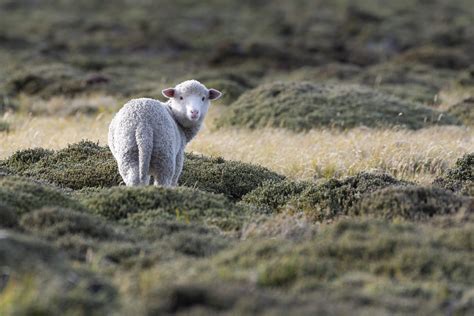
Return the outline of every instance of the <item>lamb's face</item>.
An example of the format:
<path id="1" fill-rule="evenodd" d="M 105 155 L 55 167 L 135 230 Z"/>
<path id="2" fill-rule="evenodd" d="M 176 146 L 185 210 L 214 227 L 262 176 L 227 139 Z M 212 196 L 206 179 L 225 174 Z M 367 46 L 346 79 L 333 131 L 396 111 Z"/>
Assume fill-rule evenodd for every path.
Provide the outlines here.
<path id="1" fill-rule="evenodd" d="M 188 80 L 179 84 L 174 88 L 169 88 L 162 91 L 164 96 L 170 99 L 170 104 L 174 111 L 179 114 L 182 118 L 186 118 L 191 123 L 202 121 L 207 113 L 210 104 L 210 100 L 215 100 L 222 96 L 220 92 L 214 89 L 208 89 L 201 83 L 195 80 Z"/>

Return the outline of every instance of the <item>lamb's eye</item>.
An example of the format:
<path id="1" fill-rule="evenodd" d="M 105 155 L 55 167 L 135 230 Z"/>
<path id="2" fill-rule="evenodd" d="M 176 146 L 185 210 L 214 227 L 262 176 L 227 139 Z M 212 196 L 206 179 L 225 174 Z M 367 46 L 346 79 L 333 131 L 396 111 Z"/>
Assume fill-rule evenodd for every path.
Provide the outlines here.
<path id="1" fill-rule="evenodd" d="M 184 97 L 180 96 L 180 100 L 183 100 L 183 98 Z"/>
<path id="2" fill-rule="evenodd" d="M 202 97 L 202 101 L 206 100 L 205 99 L 205 97 Z"/>

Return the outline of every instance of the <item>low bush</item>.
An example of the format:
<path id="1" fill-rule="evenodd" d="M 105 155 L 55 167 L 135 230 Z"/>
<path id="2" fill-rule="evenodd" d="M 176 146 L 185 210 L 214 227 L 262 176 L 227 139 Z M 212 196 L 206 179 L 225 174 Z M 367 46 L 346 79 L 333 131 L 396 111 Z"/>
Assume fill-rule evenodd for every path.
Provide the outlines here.
<path id="1" fill-rule="evenodd" d="M 474 210 L 469 210 L 471 201 L 467 199 L 460 197 L 451 192 L 437 188 L 410 186 L 404 186 L 400 187 L 390 187 L 373 192 L 364 196 L 360 199 L 349 213 L 352 215 L 366 215 L 390 219 L 395 219 L 400 218 L 410 220 L 421 220 L 430 218 L 437 215 L 447 215 L 457 213 L 464 207 L 468 212 L 474 212 Z"/>
<path id="2" fill-rule="evenodd" d="M 310 186 L 315 186 L 315 184 L 310 182 L 301 182 L 289 180 L 278 181 L 270 180 L 265 182 L 260 186 L 243 196 L 242 201 L 244 203 L 248 203 L 264 209 L 268 209 L 269 211 L 276 212 L 285 206 L 289 200 L 298 196 Z"/>
<path id="3" fill-rule="evenodd" d="M 469 153 L 458 159 L 453 167 L 448 170 L 445 175 L 438 178 L 433 182 L 434 185 L 453 191 L 472 196 L 474 181 L 474 153 Z"/>
<path id="4" fill-rule="evenodd" d="M 462 121 L 464 125 L 474 127 L 474 97 L 471 97 L 466 99 L 461 102 L 454 105 L 449 108 L 447 112 L 451 115 L 457 118 L 461 121 Z"/>
<path id="5" fill-rule="evenodd" d="M 130 224 L 138 224 L 151 221 L 176 219 L 185 222 L 200 222 L 219 227 L 225 230 L 238 230 L 248 218 L 251 211 L 244 207 L 235 205 L 223 196 L 183 187 L 177 188 L 169 188 L 149 186 L 147 187 L 119 187 L 97 190 L 88 190 L 76 193 L 76 197 L 83 205 L 97 214 L 109 219 L 120 220 Z"/>
<path id="6" fill-rule="evenodd" d="M 232 104 L 227 112 L 217 119 L 217 126 L 236 126 L 254 129 L 267 127 L 284 128 L 296 131 L 303 131 L 315 128 L 332 127 L 345 129 L 360 126 L 364 126 L 376 128 L 384 128 L 397 126 L 410 129 L 418 129 L 433 125 L 456 125 L 460 124 L 458 120 L 445 113 L 439 112 L 414 102 L 408 101 L 365 87 L 353 85 L 320 85 L 307 82 L 296 82 L 290 83 L 278 82 L 260 86 L 243 94 L 237 101 Z"/>
<path id="7" fill-rule="evenodd" d="M 36 209 L 48 206 L 56 206 L 80 210 L 84 209 L 80 204 L 72 199 L 59 189 L 49 185 L 20 177 L 12 176 L 0 176 L 0 200 L 4 206 L 13 211 L 18 215 L 22 215 Z"/>
<path id="8" fill-rule="evenodd" d="M 261 166 L 235 161 L 227 161 L 222 158 L 213 158 L 191 154 L 186 154 L 183 170 L 179 182 L 182 185 L 196 188 L 213 193 L 221 193 L 233 200 L 238 200 L 244 195 L 258 187 L 265 181 L 271 180 L 274 181 L 281 181 L 284 177 Z"/>
<path id="9" fill-rule="evenodd" d="M 57 207 L 46 207 L 31 212 L 23 216 L 20 222 L 20 226 L 26 231 L 49 238 L 55 239 L 67 235 L 76 235 L 101 240 L 121 239 L 123 237 L 101 218 L 85 213 Z"/>
<path id="10" fill-rule="evenodd" d="M 291 199 L 289 203 L 294 209 L 304 211 L 308 216 L 314 220 L 321 221 L 331 219 L 339 215 L 347 214 L 350 208 L 365 194 L 387 187 L 398 185 L 405 185 L 406 183 L 398 180 L 386 174 L 374 174 L 362 172 L 356 175 L 341 180 L 333 179 L 319 185 L 313 185 L 308 187 L 299 195 Z"/>

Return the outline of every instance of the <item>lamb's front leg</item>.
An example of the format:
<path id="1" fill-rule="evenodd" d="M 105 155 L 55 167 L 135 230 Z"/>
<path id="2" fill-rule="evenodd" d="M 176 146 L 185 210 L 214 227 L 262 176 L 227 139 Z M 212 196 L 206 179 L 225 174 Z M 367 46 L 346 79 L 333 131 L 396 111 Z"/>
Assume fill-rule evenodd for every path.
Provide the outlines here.
<path id="1" fill-rule="evenodd" d="M 172 186 L 176 186 L 178 185 L 178 181 L 183 168 L 184 158 L 184 152 L 182 151 L 180 151 L 176 157 L 176 162 L 175 169 L 172 181 Z"/>

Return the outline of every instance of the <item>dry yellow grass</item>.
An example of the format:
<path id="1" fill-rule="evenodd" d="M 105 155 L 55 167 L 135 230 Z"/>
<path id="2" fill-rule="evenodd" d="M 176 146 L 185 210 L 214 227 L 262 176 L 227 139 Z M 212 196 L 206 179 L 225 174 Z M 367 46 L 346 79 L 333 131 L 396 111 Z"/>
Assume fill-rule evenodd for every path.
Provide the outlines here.
<path id="1" fill-rule="evenodd" d="M 362 128 L 354 129 L 344 132 L 336 130 L 316 130 L 299 134 L 284 130 L 274 129 L 258 130 L 254 131 L 234 129 L 214 130 L 212 122 L 223 108 L 213 107 L 204 127 L 196 139 L 191 142 L 187 150 L 209 155 L 259 164 L 296 179 L 309 179 L 313 178 L 350 175 L 361 171 L 376 170 L 388 171 L 397 177 L 422 183 L 427 183 L 450 167 L 457 158 L 468 152 L 474 152 L 474 130 L 458 127 L 435 127 L 417 131 L 397 130 L 377 130 Z M 79 115 L 71 117 L 39 117 L 19 115 L 5 115 L 4 119 L 11 124 L 11 133 L 0 133 L 0 159 L 7 157 L 19 149 L 38 147 L 57 149 L 85 138 L 106 145 L 108 125 L 113 115 L 105 112 L 95 117 Z"/>

